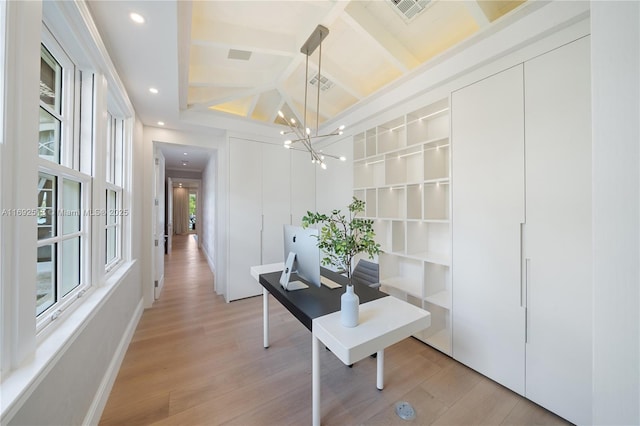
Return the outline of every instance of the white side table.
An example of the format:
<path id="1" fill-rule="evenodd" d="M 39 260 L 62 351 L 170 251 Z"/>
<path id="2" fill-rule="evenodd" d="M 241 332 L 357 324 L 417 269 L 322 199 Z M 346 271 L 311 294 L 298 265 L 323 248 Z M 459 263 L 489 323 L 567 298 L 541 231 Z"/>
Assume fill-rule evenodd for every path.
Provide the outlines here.
<path id="1" fill-rule="evenodd" d="M 360 305 L 359 326 L 352 328 L 343 327 L 340 323 L 340 311 L 313 319 L 312 326 L 312 425 L 320 426 L 320 363 L 319 358 L 321 342 L 337 356 L 345 365 L 350 365 L 377 352 L 377 387 L 382 391 L 384 384 L 384 348 L 396 343 L 430 326 L 431 320 L 429 312 L 394 297 L 385 297 Z"/>

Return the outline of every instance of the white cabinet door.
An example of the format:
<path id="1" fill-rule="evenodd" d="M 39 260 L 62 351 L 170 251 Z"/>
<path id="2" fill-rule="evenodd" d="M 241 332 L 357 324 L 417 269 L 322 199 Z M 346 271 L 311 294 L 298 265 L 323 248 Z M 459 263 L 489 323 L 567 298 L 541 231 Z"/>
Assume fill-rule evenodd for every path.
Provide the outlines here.
<path id="1" fill-rule="evenodd" d="M 262 213 L 263 217 L 262 232 L 262 255 L 260 264 L 267 264 L 284 261 L 284 248 L 283 225 L 291 222 L 290 211 L 290 152 L 281 145 L 261 144 L 263 161 L 262 166 Z"/>
<path id="2" fill-rule="evenodd" d="M 253 296 L 261 293 L 261 287 L 250 274 L 250 267 L 261 263 L 261 235 L 262 213 L 261 203 L 262 195 L 262 157 L 261 144 L 233 139 L 229 143 L 229 264 L 227 301 Z"/>
<path id="3" fill-rule="evenodd" d="M 524 129 L 523 66 L 516 66 L 452 93 L 452 309 L 453 357 L 465 364 L 520 394 L 524 393 L 525 310 L 521 305 L 521 224 L 524 220 Z"/>
<path id="4" fill-rule="evenodd" d="M 592 290 L 591 195 L 590 64 L 589 38 L 584 38 L 527 62 L 525 68 L 526 150 L 526 195 L 527 199 L 525 235 L 528 276 L 527 284 L 528 292 L 526 362 L 526 397 L 577 424 L 591 424 L 591 348 Z"/>

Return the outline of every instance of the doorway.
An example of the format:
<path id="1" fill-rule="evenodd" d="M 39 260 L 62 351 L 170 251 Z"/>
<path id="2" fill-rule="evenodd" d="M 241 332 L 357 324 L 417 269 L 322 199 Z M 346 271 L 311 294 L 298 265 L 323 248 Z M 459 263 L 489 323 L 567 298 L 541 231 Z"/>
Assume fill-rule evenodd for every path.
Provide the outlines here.
<path id="1" fill-rule="evenodd" d="M 188 211 L 189 209 L 189 233 L 196 233 L 197 211 L 198 193 L 196 190 L 190 189 L 188 193 L 189 206 Z"/>

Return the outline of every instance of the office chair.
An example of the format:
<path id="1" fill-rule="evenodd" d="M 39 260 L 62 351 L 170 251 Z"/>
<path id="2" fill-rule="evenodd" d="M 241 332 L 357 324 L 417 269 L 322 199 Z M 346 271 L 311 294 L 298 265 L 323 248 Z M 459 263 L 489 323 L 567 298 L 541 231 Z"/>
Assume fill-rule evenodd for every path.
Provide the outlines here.
<path id="1" fill-rule="evenodd" d="M 353 282 L 357 282 L 368 286 L 374 288 L 380 288 L 379 275 L 379 265 L 375 263 L 362 259 L 360 259 L 357 264 L 352 273 L 352 278 Z"/>

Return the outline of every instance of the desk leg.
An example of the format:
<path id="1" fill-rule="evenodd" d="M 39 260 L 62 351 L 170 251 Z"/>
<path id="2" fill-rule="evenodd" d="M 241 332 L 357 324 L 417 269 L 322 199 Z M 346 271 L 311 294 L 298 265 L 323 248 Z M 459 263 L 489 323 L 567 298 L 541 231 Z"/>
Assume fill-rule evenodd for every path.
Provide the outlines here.
<path id="1" fill-rule="evenodd" d="M 383 390 L 384 384 L 384 350 L 381 350 L 377 352 L 377 389 L 379 390 Z"/>
<path id="2" fill-rule="evenodd" d="M 312 334 L 312 426 L 320 426 L 320 358 L 320 342 L 316 336 Z"/>
<path id="3" fill-rule="evenodd" d="M 266 288 L 263 288 L 263 342 L 264 348 L 269 348 L 269 293 Z"/>

